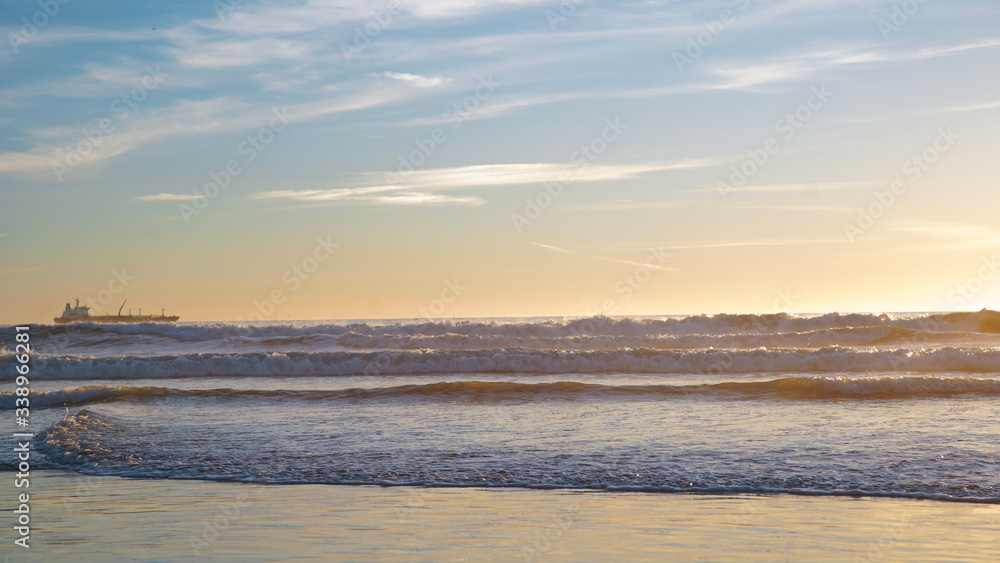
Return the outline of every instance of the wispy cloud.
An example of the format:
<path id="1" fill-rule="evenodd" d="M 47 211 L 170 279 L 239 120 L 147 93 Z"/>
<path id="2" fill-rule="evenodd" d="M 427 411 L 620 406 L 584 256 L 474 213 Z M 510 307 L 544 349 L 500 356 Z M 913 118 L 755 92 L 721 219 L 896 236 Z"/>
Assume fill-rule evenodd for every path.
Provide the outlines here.
<path id="1" fill-rule="evenodd" d="M 257 66 L 270 61 L 292 61 L 303 60 L 316 54 L 316 46 L 305 41 L 271 37 L 259 37 L 245 38 L 229 37 L 222 39 L 211 39 L 190 33 L 178 32 L 174 34 L 177 41 L 176 46 L 167 48 L 167 52 L 172 55 L 182 67 L 212 69 L 234 67 Z"/>
<path id="2" fill-rule="evenodd" d="M 499 117 L 511 114 L 532 107 L 549 104 L 584 99 L 589 95 L 585 93 L 576 93 L 574 94 L 560 94 L 529 96 L 522 95 L 505 99 L 501 96 L 497 99 L 491 99 L 490 102 L 463 116 L 465 121 L 472 121 Z M 439 125 L 447 122 L 447 118 L 442 115 L 438 116 L 412 119 L 399 123 L 399 125 L 410 126 Z"/>
<path id="3" fill-rule="evenodd" d="M 223 14 L 222 18 L 207 18 L 195 21 L 198 26 L 209 30 L 248 35 L 276 34 L 300 34 L 341 25 L 347 22 L 364 22 L 379 13 L 384 20 L 387 12 L 390 19 L 409 15 L 422 20 L 468 18 L 484 15 L 508 8 L 550 5 L 552 0 L 412 0 L 399 3 L 399 8 L 393 12 L 388 12 L 386 2 L 359 2 L 355 0 L 307 0 L 295 5 L 268 3 L 240 6 Z"/>
<path id="4" fill-rule="evenodd" d="M 680 271 L 680 269 L 650 262 L 640 262 L 610 257 L 589 255 L 551 245 L 529 241 L 529 244 L 548 250 L 560 253 L 592 259 L 629 265 L 639 267 L 645 267 L 657 271 L 661 270 L 666 271 Z"/>
<path id="5" fill-rule="evenodd" d="M 792 193 L 810 194 L 818 192 L 871 188 L 882 185 L 882 183 L 873 181 L 844 181 L 842 182 L 813 182 L 793 183 L 750 185 L 737 188 L 736 192 L 741 194 Z M 680 190 L 674 193 L 707 193 L 718 194 L 718 187 L 707 187 L 689 190 Z"/>
<path id="6" fill-rule="evenodd" d="M 1000 108 L 1000 100 L 993 100 L 993 101 L 945 107 L 940 111 L 945 112 L 957 112 L 978 111 L 988 109 Z"/>
<path id="7" fill-rule="evenodd" d="M 369 201 L 374 204 L 397 205 L 448 205 L 477 206 L 486 202 L 481 198 L 470 196 L 457 196 L 416 192 L 412 193 L 403 192 L 395 194 L 380 196 L 373 196 Z"/>
<path id="8" fill-rule="evenodd" d="M 79 159 L 84 165 L 120 155 L 150 141 L 170 137 L 256 126 L 267 122 L 268 115 L 264 109 L 259 116 L 243 111 L 248 105 L 228 97 L 199 101 L 180 100 L 171 107 L 154 109 L 119 122 L 113 132 L 104 135 L 98 144 L 91 143 L 89 154 Z M 30 132 L 35 140 L 34 148 L 27 152 L 12 152 L 0 153 L 0 171 L 27 170 L 43 168 L 47 169 L 57 162 L 66 162 L 67 156 L 66 146 L 72 147 L 82 140 L 81 129 L 85 130 L 87 126 L 59 126 Z"/>
<path id="9" fill-rule="evenodd" d="M 116 128 L 104 136 L 81 161 L 83 166 L 123 154 L 151 142 L 167 138 L 189 136 L 209 133 L 255 129 L 268 124 L 276 107 L 269 105 L 245 102 L 229 95 L 202 100 L 178 100 L 169 106 L 135 110 L 126 120 L 115 121 Z M 304 102 L 287 108 L 294 123 L 334 114 L 361 111 L 411 98 L 414 92 L 422 89 L 397 81 L 373 81 L 369 78 L 359 82 L 346 84 L 336 96 Z M 57 126 L 29 131 L 28 136 L 31 148 L 25 151 L 0 153 L 0 171 L 17 171 L 49 169 L 54 162 L 65 162 L 67 154 L 65 147 L 72 147 L 82 140 L 81 130 L 95 128 L 92 123 Z M 110 111 L 101 118 L 116 118 Z M 240 139 L 233 138 L 234 151 Z"/>
<path id="10" fill-rule="evenodd" d="M 439 77 L 428 77 L 407 73 L 394 72 L 390 71 L 384 71 L 381 75 L 388 78 L 410 84 L 422 88 L 438 86 L 451 80 L 449 78 Z"/>
<path id="11" fill-rule="evenodd" d="M 995 109 L 1000 108 L 1000 100 L 993 100 L 984 102 L 933 107 L 901 112 L 894 112 L 878 115 L 859 117 L 852 117 L 839 119 L 833 121 L 839 123 L 868 123 L 872 122 L 911 118 L 924 115 L 928 115 L 971 112 Z"/>
<path id="12" fill-rule="evenodd" d="M 922 221 L 894 221 L 891 225 L 892 230 L 906 233 L 928 235 L 943 238 L 1000 238 L 1000 231 L 995 228 L 975 224 Z"/>
<path id="13" fill-rule="evenodd" d="M 769 210 L 780 211 L 803 212 L 836 213 L 846 213 L 857 212 L 857 208 L 842 206 L 795 204 L 775 204 L 771 205 L 765 204 L 734 204 L 727 207 L 735 209 Z"/>
<path id="14" fill-rule="evenodd" d="M 894 221 L 889 223 L 883 239 L 900 240 L 897 236 L 901 235 L 902 245 L 893 247 L 897 250 L 907 250 L 915 252 L 948 251 L 983 249 L 995 249 L 1000 247 L 1000 229 L 975 224 L 920 221 Z"/>
<path id="15" fill-rule="evenodd" d="M 67 25 L 46 26 L 44 33 L 38 33 L 31 37 L 29 45 L 35 47 L 60 43 L 133 41 L 148 40 L 156 33 L 151 34 L 148 28 L 129 30 L 115 30 Z M 8 33 L 17 33 L 21 31 L 20 21 L 18 25 L 0 27 L 0 31 L 6 39 Z"/>
<path id="16" fill-rule="evenodd" d="M 585 204 L 574 205 L 559 207 L 563 211 L 606 211 L 629 210 L 645 210 L 670 209 L 699 206 L 704 204 L 700 202 L 690 201 L 647 201 L 618 200 L 601 203 Z"/>
<path id="17" fill-rule="evenodd" d="M 1000 39 L 989 39 L 973 42 L 924 48 L 916 51 L 899 48 L 892 48 L 874 43 L 851 44 L 835 48 L 827 48 L 787 52 L 756 60 L 728 61 L 702 64 L 704 74 L 713 80 L 699 86 L 707 90 L 736 90 L 759 91 L 765 86 L 785 82 L 812 80 L 833 70 L 843 67 L 919 61 L 962 53 L 968 51 L 1000 47 Z"/>
<path id="18" fill-rule="evenodd" d="M 488 103 L 464 116 L 465 121 L 488 119 L 504 116 L 539 106 L 578 101 L 598 101 L 605 100 L 655 98 L 680 94 L 687 94 L 704 91 L 709 88 L 699 85 L 681 85 L 675 86 L 606 90 L 606 89 L 527 95 L 521 93 L 507 96 L 499 95 Z M 448 121 L 443 115 L 434 117 L 413 119 L 400 123 L 400 125 L 436 125 Z"/>
<path id="19" fill-rule="evenodd" d="M 400 183 L 345 188 L 282 190 L 265 191 L 254 195 L 254 199 L 284 199 L 325 203 L 366 201 L 370 203 L 443 204 L 477 205 L 484 202 L 483 198 L 436 195 L 430 198 L 431 193 L 442 190 L 528 184 L 554 181 L 593 182 L 635 178 L 646 173 L 703 166 L 717 161 L 702 159 L 684 159 L 675 161 L 667 161 L 638 164 L 613 164 L 582 166 L 568 163 L 494 164 L 411 171 L 400 174 L 383 172 L 362 174 L 359 183 L 373 184 L 390 178 Z"/>
<path id="20" fill-rule="evenodd" d="M 996 251 L 1000 246 L 1000 230 L 987 226 L 969 223 L 954 223 L 916 220 L 892 220 L 884 223 L 878 231 L 866 234 L 866 238 L 870 241 L 867 251 L 873 254 L 924 253 L 972 251 Z"/>
<path id="21" fill-rule="evenodd" d="M 731 248 L 740 247 L 764 247 L 787 246 L 815 245 L 828 244 L 840 244 L 844 241 L 841 239 L 760 239 L 756 240 L 741 240 L 737 241 L 731 240 L 696 242 L 663 246 L 664 249 L 673 250 L 704 249 Z"/>
<path id="22" fill-rule="evenodd" d="M 607 164 L 583 166 L 572 163 L 531 163 L 476 165 L 451 168 L 416 170 L 402 177 L 406 185 L 440 189 L 463 187 L 507 185 L 538 183 L 568 178 L 575 182 L 591 182 L 632 178 L 652 172 L 705 166 L 716 161 L 704 159 L 684 159 L 676 161 L 665 161 L 634 164 Z M 385 173 L 372 173 L 365 176 L 366 180 L 385 180 Z"/>
<path id="23" fill-rule="evenodd" d="M 402 186 L 373 186 L 375 187 L 319 190 L 282 190 L 263 192 L 255 195 L 254 199 L 281 199 L 305 202 L 328 204 L 338 203 L 350 205 L 364 204 L 373 205 L 448 205 L 477 206 L 485 202 L 482 198 L 471 196 L 457 196 L 418 191 Z"/>
<path id="24" fill-rule="evenodd" d="M 157 201 L 189 201 L 196 197 L 192 194 L 183 194 L 161 193 L 160 194 L 156 194 L 137 197 L 136 199 L 140 201 L 154 202 Z"/>

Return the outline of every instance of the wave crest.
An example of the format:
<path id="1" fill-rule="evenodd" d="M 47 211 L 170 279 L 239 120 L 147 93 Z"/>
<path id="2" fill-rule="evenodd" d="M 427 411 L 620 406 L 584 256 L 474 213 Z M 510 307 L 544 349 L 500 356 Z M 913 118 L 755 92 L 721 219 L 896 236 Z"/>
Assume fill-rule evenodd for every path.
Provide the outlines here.
<path id="1" fill-rule="evenodd" d="M 798 316 L 785 313 L 648 318 L 616 318 L 601 316 L 561 320 L 549 319 L 373 322 L 266 324 L 234 323 L 203 323 L 115 325 L 84 324 L 74 325 L 33 325 L 33 336 L 58 352 L 77 350 L 90 354 L 114 354 L 116 350 L 202 351 L 209 352 L 227 351 L 280 350 L 315 351 L 342 348 L 488 348 L 541 347 L 578 349 L 620 347 L 680 348 L 784 346 L 792 347 L 941 344 L 964 338 L 1000 334 L 1000 312 L 984 310 L 974 313 L 956 313 L 897 317 L 888 315 L 831 313 L 818 316 Z M 1 342 L 12 342 L 11 327 L 0 327 Z"/>
<path id="2" fill-rule="evenodd" d="M 253 376 L 264 377 L 437 374 L 516 373 L 532 374 L 595 373 L 717 374 L 769 372 L 786 373 L 874 372 L 897 371 L 920 372 L 1000 372 L 1000 348 L 977 348 L 947 347 L 927 350 L 826 347 L 818 349 L 763 348 L 748 350 L 661 350 L 645 348 L 630 348 L 614 350 L 558 350 L 510 349 L 466 350 L 404 350 L 377 352 L 310 352 L 172 355 L 148 357 L 131 356 L 90 358 L 41 356 L 32 359 L 33 371 L 44 373 L 48 379 L 134 379 L 141 378 Z M 5 358 L 0 364 L 14 360 Z"/>
<path id="3" fill-rule="evenodd" d="M 657 384 L 639 385 L 611 385 L 574 382 L 554 382 L 534 383 L 481 381 L 440 382 L 383 387 L 328 390 L 238 390 L 229 388 L 189 390 L 160 387 L 96 386 L 76 387 L 35 394 L 32 404 L 37 407 L 66 406 L 124 400 L 141 402 L 158 399 L 196 400 L 205 399 L 288 401 L 319 401 L 396 399 L 498 401 L 561 400 L 595 399 L 606 400 L 667 400 L 686 397 L 709 397 L 719 399 L 751 399 L 772 398 L 792 400 L 833 399 L 892 399 L 947 398 L 961 396 L 1000 396 L 1000 380 L 977 378 L 947 378 L 899 376 L 861 378 L 831 377 L 791 377 L 767 381 L 682 385 Z M 13 408 L 15 397 L 10 393 L 1 393 L 0 404 L 3 408 Z"/>

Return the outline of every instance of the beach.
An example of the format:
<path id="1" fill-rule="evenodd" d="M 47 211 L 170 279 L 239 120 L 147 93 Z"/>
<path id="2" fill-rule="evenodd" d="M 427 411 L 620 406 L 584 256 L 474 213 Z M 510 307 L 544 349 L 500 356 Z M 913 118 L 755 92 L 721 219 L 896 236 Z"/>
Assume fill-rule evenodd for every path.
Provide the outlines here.
<path id="1" fill-rule="evenodd" d="M 892 561 L 994 561 L 1000 558 L 1000 505 L 879 498 L 857 498 L 780 495 L 712 495 L 619 493 L 555 490 L 296 485 L 273 486 L 176 480 L 143 480 L 81 476 L 48 470 L 37 475 L 32 510 L 36 520 L 30 553 L 7 552 L 11 561 L 382 561 Z"/>

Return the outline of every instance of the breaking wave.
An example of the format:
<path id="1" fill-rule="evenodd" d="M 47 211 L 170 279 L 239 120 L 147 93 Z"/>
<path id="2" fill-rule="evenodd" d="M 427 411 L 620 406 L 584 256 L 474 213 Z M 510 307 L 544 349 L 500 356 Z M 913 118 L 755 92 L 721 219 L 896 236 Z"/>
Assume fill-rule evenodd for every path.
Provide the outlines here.
<path id="1" fill-rule="evenodd" d="M 926 453 L 865 448 L 840 439 L 812 445 L 815 450 L 830 450 L 829 456 L 819 456 L 782 440 L 758 450 L 752 459 L 713 442 L 692 445 L 672 438 L 669 448 L 638 443 L 624 450 L 598 439 L 599 449 L 581 451 L 552 447 L 512 448 L 503 444 L 445 445 L 432 449 L 408 449 L 404 444 L 389 451 L 367 447 L 371 439 L 358 442 L 336 436 L 302 450 L 285 437 L 255 436 L 254 447 L 248 449 L 243 431 L 228 432 L 224 426 L 214 426 L 211 440 L 190 437 L 190 428 L 174 429 L 168 425 L 137 423 L 83 409 L 38 435 L 39 468 L 67 469 L 86 474 L 113 475 L 135 478 L 182 479 L 287 484 L 476 487 L 503 487 L 675 493 L 787 493 L 807 495 L 864 496 L 929 499 L 977 503 L 1000 503 L 1000 490 L 989 476 L 995 474 L 998 464 L 992 459 L 978 459 L 976 451 L 958 450 L 945 455 L 936 450 Z M 851 464 L 841 463 L 846 448 L 851 451 Z M 0 468 L 8 469 L 12 462 L 0 460 Z M 584 432 L 575 438 L 586 441 L 590 436 Z"/>
<path id="2" fill-rule="evenodd" d="M 343 349 L 498 348 L 522 347 L 572 349 L 602 349 L 624 347 L 670 349 L 721 347 L 725 348 L 855 346 L 918 346 L 1000 334 L 1000 313 L 986 309 L 973 313 L 907 315 L 830 313 L 816 316 L 798 316 L 785 313 L 648 318 L 613 318 L 604 316 L 570 319 L 535 319 L 326 323 L 152 323 L 128 325 L 32 325 L 32 335 L 51 349 L 47 353 L 70 353 L 75 350 L 91 355 L 122 353 L 164 353 L 182 348 L 208 352 L 281 350 L 318 351 Z M 0 328 L 2 342 L 13 342 L 11 326 Z"/>
<path id="3" fill-rule="evenodd" d="M 909 399 L 969 396 L 1000 397 L 1000 380 L 979 378 L 953 378 L 893 376 L 862 378 L 828 377 L 791 377 L 766 381 L 681 385 L 656 384 L 648 385 L 610 385 L 574 382 L 555 382 L 537 383 L 469 381 L 403 385 L 387 387 L 326 390 L 296 390 L 174 389 L 162 387 L 96 386 L 76 387 L 34 394 L 32 404 L 36 407 L 67 406 L 113 401 L 141 401 L 157 399 L 204 399 L 288 401 L 319 401 L 396 399 L 500 401 L 561 400 L 597 399 L 604 400 L 667 400 L 686 397 L 729 399 L 755 399 L 766 398 L 796 400 L 825 399 Z M 0 408 L 13 408 L 15 395 L 3 392 L 0 396 Z"/>
<path id="4" fill-rule="evenodd" d="M 717 374 L 770 372 L 807 373 L 890 371 L 1000 372 L 1000 348 L 943 347 L 927 350 L 837 347 L 814 349 L 763 348 L 748 350 L 661 350 L 645 348 L 610 350 L 548 350 L 526 349 L 454 350 L 405 350 L 374 352 L 309 352 L 171 355 L 148 357 L 34 357 L 32 370 L 45 373 L 47 379 L 121 379 L 187 377 L 225 377 L 246 376 L 269 377 L 368 375 L 512 373 L 532 374 L 589 373 Z M 12 362 L 12 358 L 4 358 L 0 364 Z"/>

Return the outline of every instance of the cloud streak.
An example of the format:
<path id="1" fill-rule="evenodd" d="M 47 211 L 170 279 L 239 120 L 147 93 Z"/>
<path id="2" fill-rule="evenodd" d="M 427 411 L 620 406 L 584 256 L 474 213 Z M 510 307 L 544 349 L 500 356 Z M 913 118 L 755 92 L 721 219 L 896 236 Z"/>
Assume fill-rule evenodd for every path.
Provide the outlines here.
<path id="1" fill-rule="evenodd" d="M 361 174 L 361 183 L 374 183 L 390 177 L 401 183 L 343 188 L 274 190 L 254 194 L 254 199 L 282 199 L 317 203 L 356 202 L 416 205 L 479 205 L 485 201 L 480 197 L 433 194 L 438 191 L 541 183 L 567 178 L 574 182 L 594 182 L 635 178 L 648 173 L 705 166 L 717 163 L 713 160 L 699 159 L 684 159 L 676 161 L 666 161 L 637 164 L 610 164 L 581 167 L 575 164 L 545 163 L 526 163 L 479 165 L 413 171 L 404 175 L 386 172 Z"/>
<path id="2" fill-rule="evenodd" d="M 640 262 L 603 256 L 588 255 L 551 245 L 529 241 L 529 244 L 548 250 L 564 254 L 586 258 L 639 267 L 645 267 L 655 271 L 681 271 L 680 269 L 650 262 Z"/>
<path id="3" fill-rule="evenodd" d="M 161 193 L 143 196 L 135 198 L 139 201 L 153 202 L 162 201 L 189 201 L 197 197 L 193 194 L 182 194 Z"/>

